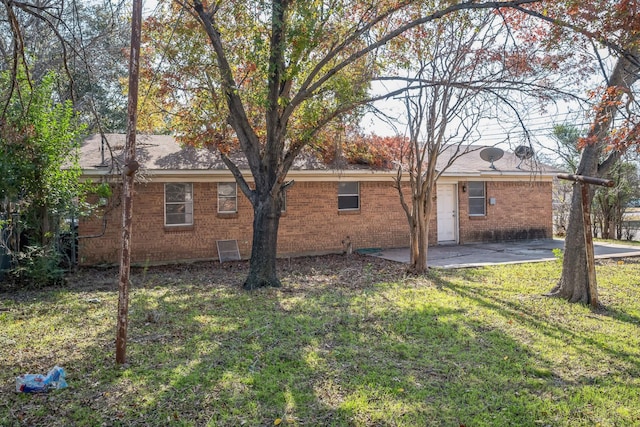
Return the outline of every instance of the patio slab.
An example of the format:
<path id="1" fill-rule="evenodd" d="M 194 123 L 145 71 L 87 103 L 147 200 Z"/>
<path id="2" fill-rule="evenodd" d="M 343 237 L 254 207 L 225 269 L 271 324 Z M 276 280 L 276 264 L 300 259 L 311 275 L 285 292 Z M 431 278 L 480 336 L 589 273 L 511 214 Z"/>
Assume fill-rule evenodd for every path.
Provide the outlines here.
<path id="1" fill-rule="evenodd" d="M 450 268 L 474 267 L 489 265 L 548 261 L 556 259 L 553 252 L 554 249 L 564 249 L 564 239 L 544 239 L 498 243 L 485 243 L 462 245 L 443 245 L 430 247 L 428 253 L 428 263 L 429 267 Z M 595 242 L 594 247 L 595 259 L 640 256 L 640 246 Z M 385 249 L 368 255 L 404 263 L 409 263 L 409 248 L 399 248 L 395 249 Z"/>

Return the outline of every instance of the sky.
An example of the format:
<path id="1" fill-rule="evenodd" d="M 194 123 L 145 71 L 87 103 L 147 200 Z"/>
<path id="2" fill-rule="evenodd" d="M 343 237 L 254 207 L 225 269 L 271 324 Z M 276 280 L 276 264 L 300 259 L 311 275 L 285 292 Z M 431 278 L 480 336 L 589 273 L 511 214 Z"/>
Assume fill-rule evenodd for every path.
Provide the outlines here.
<path id="1" fill-rule="evenodd" d="M 549 149 L 555 146 L 551 135 L 555 125 L 569 124 L 582 128 L 588 128 L 590 122 L 578 105 L 564 102 L 554 105 L 546 106 L 544 111 L 541 107 L 525 113 L 522 117 L 527 129 L 532 147 L 538 152 L 548 155 L 553 152 Z M 503 119 L 483 120 L 478 128 L 480 138 L 476 143 L 482 145 L 495 146 L 511 151 L 519 145 L 529 145 L 524 131 L 514 117 L 507 117 Z M 401 134 L 407 130 L 403 118 L 405 113 L 403 103 L 398 100 L 389 100 L 376 103 L 375 106 L 389 116 L 398 117 L 396 124 L 397 129 L 371 113 L 367 113 L 360 123 L 365 133 L 374 133 L 381 136 L 395 136 L 399 130 Z M 372 92 L 377 93 L 383 91 L 374 87 Z"/>

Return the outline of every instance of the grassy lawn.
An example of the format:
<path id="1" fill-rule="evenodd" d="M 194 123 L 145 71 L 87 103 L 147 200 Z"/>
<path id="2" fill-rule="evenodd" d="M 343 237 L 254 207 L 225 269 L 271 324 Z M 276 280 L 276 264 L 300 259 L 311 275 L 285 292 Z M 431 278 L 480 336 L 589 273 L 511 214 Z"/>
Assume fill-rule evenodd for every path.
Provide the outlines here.
<path id="1" fill-rule="evenodd" d="M 93 426 L 105 425 L 186 426 L 544 426 L 640 426 L 640 259 L 598 262 L 600 297 L 607 309 L 598 311 L 543 296 L 560 276 L 560 266 L 553 262 L 431 272 L 427 277 L 406 277 L 398 264 L 355 255 L 350 258 L 334 256 L 281 261 L 282 288 L 249 293 L 240 289 L 247 264 L 209 264 L 136 270 L 132 276 L 128 356 L 129 364 L 123 368 L 114 366 L 115 315 L 117 304 L 117 270 L 86 270 L 70 277 L 67 288 L 0 293 L 0 425 Z M 41 395 L 15 394 L 15 376 L 24 373 L 45 373 L 56 364 L 66 368 L 69 388 Z"/>
<path id="2" fill-rule="evenodd" d="M 634 240 L 622 240 L 606 239 L 596 238 L 595 237 L 594 242 L 600 242 L 613 244 L 617 245 L 632 246 L 640 246 L 640 241 Z"/>

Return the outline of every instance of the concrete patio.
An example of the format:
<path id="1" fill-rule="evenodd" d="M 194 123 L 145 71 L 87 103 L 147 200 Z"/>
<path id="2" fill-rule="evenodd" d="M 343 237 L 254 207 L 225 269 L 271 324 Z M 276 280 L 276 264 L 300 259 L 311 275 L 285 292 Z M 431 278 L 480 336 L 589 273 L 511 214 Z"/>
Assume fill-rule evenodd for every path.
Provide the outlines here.
<path id="1" fill-rule="evenodd" d="M 464 245 L 443 245 L 430 247 L 428 253 L 428 263 L 430 267 L 449 268 L 471 267 L 500 264 L 536 262 L 555 260 L 553 249 L 564 249 L 564 239 L 545 239 L 513 242 L 472 244 Z M 640 246 L 595 242 L 594 246 L 595 258 L 615 258 L 635 256 L 640 256 Z M 369 255 L 399 262 L 409 263 L 409 248 L 398 248 L 396 249 L 387 249 L 371 253 Z"/>

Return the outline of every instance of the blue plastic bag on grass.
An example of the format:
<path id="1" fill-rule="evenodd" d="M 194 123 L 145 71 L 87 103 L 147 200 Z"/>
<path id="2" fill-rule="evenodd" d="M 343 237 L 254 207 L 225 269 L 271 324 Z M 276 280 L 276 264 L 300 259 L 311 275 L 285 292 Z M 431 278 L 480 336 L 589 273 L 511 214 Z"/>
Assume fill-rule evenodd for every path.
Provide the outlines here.
<path id="1" fill-rule="evenodd" d="M 53 389 L 61 389 L 67 387 L 65 379 L 66 374 L 63 368 L 56 366 L 50 370 L 46 376 L 39 374 L 24 374 L 16 377 L 16 392 L 29 393 L 47 392 Z"/>

